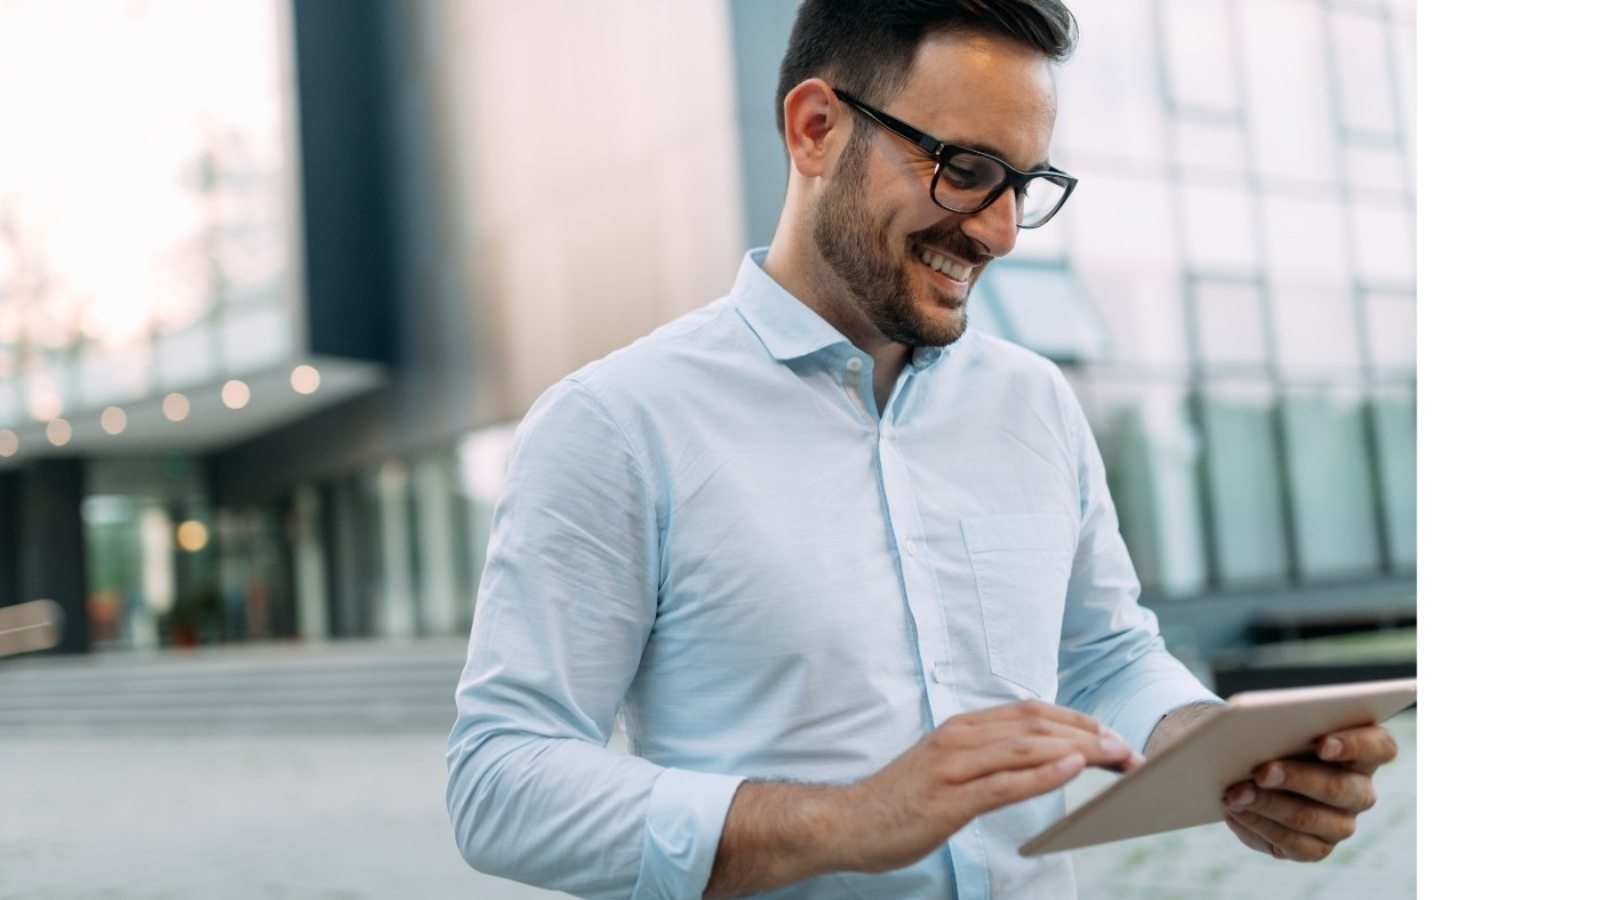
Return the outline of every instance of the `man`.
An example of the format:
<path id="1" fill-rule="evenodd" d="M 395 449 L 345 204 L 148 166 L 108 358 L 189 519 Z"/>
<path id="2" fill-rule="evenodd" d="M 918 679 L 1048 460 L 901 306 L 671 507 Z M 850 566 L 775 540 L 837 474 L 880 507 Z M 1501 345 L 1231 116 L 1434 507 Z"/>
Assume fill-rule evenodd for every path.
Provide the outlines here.
<path id="1" fill-rule="evenodd" d="M 521 427 L 496 518 L 449 750 L 449 803 L 463 855 L 482 870 L 587 896 L 1064 897 L 1074 892 L 1068 855 L 1023 860 L 1015 848 L 1062 813 L 1061 786 L 1088 765 L 1129 770 L 1202 717 L 1218 701 L 1163 649 L 1119 536 L 1099 456 L 1078 403 L 1055 366 L 1017 347 L 965 330 L 965 298 L 984 267 L 1059 208 L 1073 182 L 1045 162 L 1057 109 L 1052 64 L 1071 53 L 1077 26 L 1055 0 L 809 0 L 800 11 L 781 72 L 779 119 L 792 164 L 784 210 L 770 250 L 748 256 L 729 296 L 572 375 L 540 397 Z M 1355 813 L 1372 803 L 1370 772 L 1395 753 L 1388 734 L 1372 727 L 1334 736 L 1321 747 L 1326 762 L 1278 761 L 1229 791 L 1230 826 L 1249 847 L 1294 859 L 1318 859 L 1352 831 Z M 604 748 L 621 711 L 635 755 Z"/>

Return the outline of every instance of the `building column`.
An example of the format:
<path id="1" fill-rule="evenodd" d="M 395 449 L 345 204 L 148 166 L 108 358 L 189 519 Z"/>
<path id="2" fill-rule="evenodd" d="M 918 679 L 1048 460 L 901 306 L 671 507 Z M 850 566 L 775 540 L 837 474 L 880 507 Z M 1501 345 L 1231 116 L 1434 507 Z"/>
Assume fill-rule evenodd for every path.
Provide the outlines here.
<path id="1" fill-rule="evenodd" d="M 43 459 L 0 474 L 0 606 L 48 598 L 59 604 L 63 614 L 58 652 L 85 653 L 89 650 L 89 636 L 86 562 L 82 505 L 84 497 L 85 463 L 76 459 Z"/>

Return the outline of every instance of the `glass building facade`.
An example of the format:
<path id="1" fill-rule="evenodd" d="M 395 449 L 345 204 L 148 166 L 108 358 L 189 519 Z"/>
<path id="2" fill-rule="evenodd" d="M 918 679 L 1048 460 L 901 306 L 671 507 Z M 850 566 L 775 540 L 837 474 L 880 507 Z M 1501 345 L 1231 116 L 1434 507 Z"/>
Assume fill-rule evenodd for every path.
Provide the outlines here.
<path id="1" fill-rule="evenodd" d="M 0 604 L 81 591 L 84 647 L 141 647 L 269 640 L 464 634 L 513 428 L 528 404 L 564 373 L 725 292 L 743 249 L 770 238 L 786 172 L 770 115 L 777 64 L 796 3 L 718 0 L 614 6 L 555 3 L 108 2 L 89 20 L 40 1 L 0 7 L 0 113 L 25 139 L 0 143 L 0 538 Z M 1092 415 L 1135 564 L 1162 613 L 1214 597 L 1255 596 L 1269 609 L 1291 608 L 1326 586 L 1380 585 L 1407 598 L 1416 568 L 1414 11 L 1409 3 L 1344 0 L 1078 0 L 1084 43 L 1060 75 L 1061 110 L 1051 160 L 1082 179 L 1066 210 L 987 274 L 973 298 L 972 322 L 1059 360 Z M 127 55 L 134 77 L 76 105 L 31 91 L 22 66 L 51 74 L 98 49 Z M 78 510 L 82 580 L 52 579 L 32 523 L 63 503 Z"/>

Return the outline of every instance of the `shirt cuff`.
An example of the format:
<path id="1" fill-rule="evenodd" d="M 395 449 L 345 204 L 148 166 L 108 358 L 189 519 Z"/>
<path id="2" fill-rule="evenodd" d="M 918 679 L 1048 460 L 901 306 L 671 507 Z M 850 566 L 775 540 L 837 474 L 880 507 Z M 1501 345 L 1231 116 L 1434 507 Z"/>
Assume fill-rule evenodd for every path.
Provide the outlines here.
<path id="1" fill-rule="evenodd" d="M 695 772 L 670 768 L 662 771 L 652 787 L 647 809 L 644 844 L 638 881 L 632 900 L 672 900 L 703 895 L 709 879 L 727 814 L 735 791 L 745 779 L 739 776 Z"/>
<path id="2" fill-rule="evenodd" d="M 1108 723 L 1133 747 L 1142 751 L 1160 720 L 1169 713 L 1184 706 L 1199 703 L 1225 705 L 1218 697 L 1191 676 L 1183 678 L 1166 678 L 1147 684 L 1135 692 L 1109 718 Z"/>

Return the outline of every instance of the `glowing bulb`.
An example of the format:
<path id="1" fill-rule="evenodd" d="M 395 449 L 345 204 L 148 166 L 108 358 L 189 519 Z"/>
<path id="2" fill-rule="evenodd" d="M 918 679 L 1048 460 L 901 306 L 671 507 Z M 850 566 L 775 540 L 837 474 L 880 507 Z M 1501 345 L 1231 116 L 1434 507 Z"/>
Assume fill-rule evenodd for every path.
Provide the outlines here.
<path id="1" fill-rule="evenodd" d="M 177 544 L 184 550 L 188 552 L 197 552 L 205 547 L 208 541 L 208 531 L 203 523 L 195 520 L 187 520 L 179 525 L 177 531 Z"/>
<path id="2" fill-rule="evenodd" d="M 162 405 L 163 414 L 171 421 L 176 422 L 183 421 L 190 413 L 190 403 L 186 396 L 180 393 L 170 393 L 164 399 Z"/>
<path id="3" fill-rule="evenodd" d="M 227 382 L 223 387 L 221 393 L 223 402 L 229 409 L 241 409 L 249 402 L 251 393 L 247 384 L 241 380 L 235 379 Z"/>
<path id="4" fill-rule="evenodd" d="M 19 448 L 19 440 L 15 432 L 8 430 L 0 430 L 0 457 L 4 457 L 8 458 L 14 456 Z"/>
<path id="5" fill-rule="evenodd" d="M 112 406 L 107 408 L 102 412 L 100 420 L 103 430 L 110 435 L 120 435 L 127 427 L 127 415 L 120 407 Z"/>
<path id="6" fill-rule="evenodd" d="M 59 394 L 47 385 L 30 391 L 27 401 L 27 405 L 29 412 L 35 419 L 46 422 L 59 418 L 62 411 L 62 402 Z"/>
<path id="7" fill-rule="evenodd" d="M 300 394 L 310 394 L 317 390 L 320 384 L 320 374 L 317 369 L 309 365 L 299 365 L 291 372 L 291 387 Z"/>
<path id="8" fill-rule="evenodd" d="M 71 440 L 72 430 L 70 425 L 65 419 L 57 418 L 50 421 L 46 427 L 46 438 L 53 445 L 59 447 L 66 445 Z"/>

